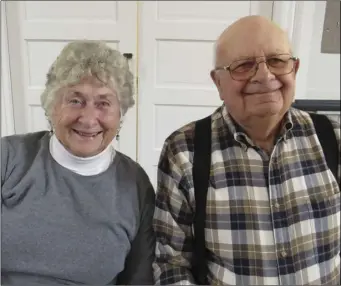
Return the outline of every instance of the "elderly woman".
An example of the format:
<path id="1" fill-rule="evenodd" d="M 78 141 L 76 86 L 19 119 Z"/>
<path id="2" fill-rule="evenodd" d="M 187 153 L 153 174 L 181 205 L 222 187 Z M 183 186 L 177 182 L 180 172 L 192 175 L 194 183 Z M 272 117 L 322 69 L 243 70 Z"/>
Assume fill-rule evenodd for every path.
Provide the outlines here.
<path id="1" fill-rule="evenodd" d="M 125 58 L 117 51 L 110 48 L 101 42 L 91 41 L 77 41 L 67 45 L 52 65 L 47 76 L 46 88 L 41 97 L 41 102 L 51 126 L 51 130 L 1 138 L 1 183 L 2 191 L 1 236 L 2 284 L 16 285 L 87 284 L 97 285 L 114 284 L 153 284 L 152 263 L 154 258 L 155 240 L 152 228 L 152 219 L 154 208 L 154 190 L 146 174 L 140 166 L 128 157 L 114 150 L 112 142 L 119 130 L 123 116 L 134 103 L 132 77 Z"/>

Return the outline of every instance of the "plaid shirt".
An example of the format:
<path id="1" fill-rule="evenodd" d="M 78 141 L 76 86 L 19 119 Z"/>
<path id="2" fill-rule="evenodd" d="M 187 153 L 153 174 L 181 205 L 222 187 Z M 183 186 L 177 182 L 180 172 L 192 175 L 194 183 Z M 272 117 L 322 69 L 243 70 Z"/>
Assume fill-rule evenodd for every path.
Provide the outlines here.
<path id="1" fill-rule="evenodd" d="M 338 184 L 340 180 L 341 166 L 339 166 L 337 181 L 328 168 L 310 117 L 307 113 L 293 108 L 287 113 L 281 134 L 270 156 L 255 146 L 247 135 L 237 128 L 224 108 L 220 107 L 212 114 L 212 147 L 211 170 L 207 201 L 207 211 L 205 233 L 208 252 L 209 281 L 211 285 L 332 285 L 339 284 L 340 278 L 340 192 Z M 156 284 L 194 284 L 190 270 L 191 266 L 193 228 L 192 224 L 195 207 L 192 172 L 193 152 L 194 121 L 169 136 L 164 145 L 158 167 L 158 182 L 154 225 L 157 237 L 156 260 L 153 266 Z M 340 147 L 340 124 L 333 121 L 336 136 Z"/>

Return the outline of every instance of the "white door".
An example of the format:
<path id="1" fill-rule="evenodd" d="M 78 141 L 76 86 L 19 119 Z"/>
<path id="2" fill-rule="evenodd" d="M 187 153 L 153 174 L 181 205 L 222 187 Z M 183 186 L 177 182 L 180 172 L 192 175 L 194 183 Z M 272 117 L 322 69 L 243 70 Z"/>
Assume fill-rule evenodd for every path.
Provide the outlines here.
<path id="1" fill-rule="evenodd" d="M 70 41 L 79 39 L 104 40 L 111 46 L 119 50 L 123 53 L 132 53 L 135 57 L 136 43 L 136 2 L 127 1 L 6 1 L 11 71 L 12 79 L 15 125 L 16 133 L 23 133 L 44 130 L 49 128 L 40 104 L 40 95 L 43 90 L 48 69 L 66 43 Z M 136 156 L 136 141 L 131 138 L 136 138 L 136 107 L 127 114 L 126 121 L 121 131 L 118 149 L 135 160 Z M 131 65 L 132 70 L 135 71 L 135 58 L 133 58 Z"/>
<path id="2" fill-rule="evenodd" d="M 234 21 L 241 17 L 253 14 L 257 14 L 272 18 L 272 1 L 143 1 L 139 3 L 141 15 L 139 37 L 139 87 L 138 158 L 139 162 L 145 169 L 154 184 L 156 183 L 156 173 L 159 156 L 165 138 L 176 129 L 189 122 L 206 116 L 213 112 L 221 103 L 218 95 L 209 75 L 213 62 L 214 42 L 222 31 Z"/>

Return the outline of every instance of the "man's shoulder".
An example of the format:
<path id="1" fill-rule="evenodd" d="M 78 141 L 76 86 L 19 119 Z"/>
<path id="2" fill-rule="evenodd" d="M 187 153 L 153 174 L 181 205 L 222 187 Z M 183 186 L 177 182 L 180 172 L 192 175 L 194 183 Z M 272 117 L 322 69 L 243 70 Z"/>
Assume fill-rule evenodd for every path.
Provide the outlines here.
<path id="1" fill-rule="evenodd" d="M 195 134 L 195 126 L 197 121 L 192 121 L 182 126 L 174 131 L 167 137 L 165 141 L 165 145 L 170 146 L 173 150 L 173 148 L 177 149 L 183 147 L 181 148 L 186 148 L 190 147 L 193 143 L 193 141 Z"/>
<path id="2" fill-rule="evenodd" d="M 222 115 L 223 106 L 219 106 L 212 114 L 199 118 L 188 123 L 182 126 L 174 131 L 167 137 L 166 137 L 164 145 L 162 151 L 162 155 L 165 155 L 167 153 L 172 153 L 173 157 L 180 153 L 186 153 L 185 156 L 189 158 L 189 153 L 194 152 L 194 141 L 196 124 L 197 122 L 206 118 L 211 118 L 212 124 L 212 129 L 217 123 L 221 119 Z"/>
<path id="3" fill-rule="evenodd" d="M 299 124 L 303 127 L 307 128 L 308 127 L 312 127 L 313 125 L 313 121 L 309 112 L 308 112 L 294 108 L 291 108 L 291 114 L 294 121 Z M 332 125 L 333 128 L 336 132 L 340 130 L 340 121 L 339 121 L 331 116 L 327 116 L 327 117 Z M 320 114 L 321 116 L 323 115 L 321 114 Z"/>
<path id="4" fill-rule="evenodd" d="M 309 112 L 292 107 L 291 107 L 289 111 L 293 121 L 295 121 L 301 125 L 307 124 L 311 123 L 311 118 Z"/>
<path id="5" fill-rule="evenodd" d="M 339 117 L 338 121 L 335 117 L 331 117 L 334 115 L 330 116 L 329 115 L 329 119 L 332 125 L 334 130 L 338 132 L 340 132 L 341 122 L 340 123 L 341 119 L 340 121 L 340 115 L 337 117 Z"/>

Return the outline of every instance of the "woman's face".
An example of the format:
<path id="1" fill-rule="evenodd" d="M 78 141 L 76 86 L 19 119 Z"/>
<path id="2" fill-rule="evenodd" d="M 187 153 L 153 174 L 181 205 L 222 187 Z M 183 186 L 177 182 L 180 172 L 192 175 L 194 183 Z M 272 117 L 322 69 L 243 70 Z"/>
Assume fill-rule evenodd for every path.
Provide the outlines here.
<path id="1" fill-rule="evenodd" d="M 116 135 L 120 124 L 120 108 L 118 98 L 116 92 L 96 79 L 92 78 L 86 78 L 77 84 L 63 88 L 57 92 L 57 96 L 52 113 L 51 120 L 56 136 L 63 145 L 67 149 L 75 156 L 86 157 L 94 156 L 104 150 L 112 141 Z"/>

